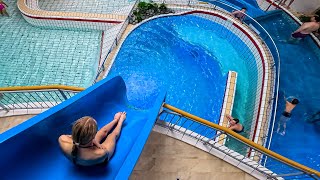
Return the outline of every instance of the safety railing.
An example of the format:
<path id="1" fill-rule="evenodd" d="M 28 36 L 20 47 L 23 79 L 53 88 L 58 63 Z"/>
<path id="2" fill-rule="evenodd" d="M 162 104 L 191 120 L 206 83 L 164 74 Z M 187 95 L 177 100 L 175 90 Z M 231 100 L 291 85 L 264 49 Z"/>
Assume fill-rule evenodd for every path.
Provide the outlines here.
<path id="1" fill-rule="evenodd" d="M 21 109 L 20 114 L 24 114 L 31 113 L 27 110 L 42 110 L 50 108 L 66 100 L 84 89 L 84 88 L 66 86 L 62 85 L 49 85 L 45 86 L 30 86 L 8 87 L 0 88 L 0 109 L 1 115 L 8 113 L 13 110 L 16 112 Z M 13 113 L 9 115 L 14 115 Z"/>
<path id="2" fill-rule="evenodd" d="M 268 48 L 272 56 L 268 58 L 271 59 L 271 67 L 265 67 L 273 76 L 268 78 L 273 80 L 271 90 L 268 96 L 267 103 L 267 111 L 261 112 L 258 109 L 256 103 L 258 102 L 252 102 L 252 104 L 246 106 L 247 111 L 254 112 L 250 117 L 244 117 L 252 120 L 252 124 L 246 126 L 252 127 L 251 130 L 252 130 L 248 137 L 255 141 L 260 141 L 261 144 L 265 144 L 267 139 L 270 122 L 274 121 L 276 113 L 277 102 L 279 85 L 280 69 L 280 59 L 279 52 L 276 45 L 274 41 L 270 35 L 263 26 L 259 24 L 256 20 L 247 14 L 245 14 L 245 19 L 241 22 L 245 25 L 254 33 L 261 38 L 263 42 Z M 153 2 L 159 3 L 163 3 L 167 4 L 169 8 L 173 8 L 187 10 L 198 10 L 202 8 L 217 11 L 217 10 L 228 14 L 230 15 L 233 11 L 239 10 L 237 8 L 218 0 L 212 0 L 205 2 L 194 0 L 153 0 Z M 260 122 L 261 126 L 257 128 L 258 122 L 257 116 L 262 113 L 268 116 L 267 121 Z M 255 83 L 258 87 L 257 80 L 257 76 L 249 75 L 251 80 L 250 85 Z M 228 27 L 230 24 L 230 22 L 226 21 L 218 23 L 223 24 Z M 239 50 L 243 53 L 241 56 L 249 52 L 243 50 Z M 251 97 L 256 97 L 256 92 L 252 92 Z M 257 69 L 262 69 L 262 66 L 258 66 Z M 258 133 L 257 129 L 259 129 L 259 131 L 264 133 Z M 250 49 L 256 47 L 249 47 Z M 253 67 L 250 64 L 249 67 Z M 250 59 L 245 59 L 248 61 Z M 269 120 L 272 119 L 272 121 Z"/>
<path id="3" fill-rule="evenodd" d="M 186 142 L 211 153 L 218 151 L 217 156 L 232 163 L 234 165 L 240 168 L 242 167 L 251 174 L 254 174 L 258 172 L 262 174 L 269 179 L 296 179 L 307 178 L 320 179 L 320 172 L 298 163 L 274 152 L 240 135 L 225 127 L 223 127 L 174 107 L 168 104 L 164 104 L 157 121 L 157 125 L 165 129 L 164 133 L 166 134 Z M 220 141 L 224 140 L 220 138 L 216 138 L 225 133 L 227 141 L 231 140 L 236 141 L 242 145 L 241 148 L 231 149 L 223 145 Z M 271 171 L 258 163 L 267 157 L 273 160 L 273 164 L 268 166 L 268 168 L 273 167 Z M 250 148 L 262 155 L 256 155 L 251 158 L 247 158 L 246 154 L 249 154 Z"/>
<path id="4" fill-rule="evenodd" d="M 129 24 L 129 17 L 132 13 L 134 9 L 140 1 L 136 0 L 135 4 L 132 7 L 129 14 L 126 19 L 122 24 L 121 28 L 114 39 L 113 40 L 112 44 L 108 52 L 103 61 L 98 68 L 98 70 L 94 83 L 98 81 L 102 78 L 101 75 L 104 74 L 108 73 L 109 69 L 110 71 L 111 66 L 108 67 L 108 69 L 105 69 L 105 65 L 107 60 L 111 54 L 111 52 L 115 50 L 116 46 L 117 47 L 121 37 Z"/>

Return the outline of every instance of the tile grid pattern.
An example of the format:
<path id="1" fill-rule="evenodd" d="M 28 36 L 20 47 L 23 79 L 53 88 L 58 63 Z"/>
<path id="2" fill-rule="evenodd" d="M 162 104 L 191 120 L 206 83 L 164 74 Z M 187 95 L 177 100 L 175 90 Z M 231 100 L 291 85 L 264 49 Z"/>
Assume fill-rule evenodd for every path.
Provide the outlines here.
<path id="1" fill-rule="evenodd" d="M 211 143 L 212 140 L 209 139 L 201 135 L 189 130 L 177 125 L 172 126 L 172 124 L 161 120 L 157 120 L 156 124 L 153 129 L 153 131 L 157 132 L 182 141 L 217 157 L 246 172 L 256 178 L 261 179 L 267 179 L 267 176 L 266 176 L 260 172 L 263 172 L 270 174 L 274 173 L 252 160 L 232 150 L 225 146 L 218 143 Z M 203 143 L 209 141 L 210 143 Z M 251 167 L 247 165 L 250 163 Z"/>
<path id="2" fill-rule="evenodd" d="M 272 102 L 273 91 L 274 91 L 273 83 L 274 84 L 274 78 L 275 76 L 273 74 L 274 70 L 272 66 L 274 63 L 273 56 L 272 56 L 268 47 L 261 39 L 257 31 L 257 32 L 250 27 L 240 22 L 229 14 L 230 13 L 222 8 L 208 4 L 200 3 L 201 5 L 200 7 L 199 4 L 197 4 L 197 2 L 193 2 L 192 0 L 190 4 L 196 4 L 193 6 L 186 6 L 186 5 L 176 4 L 173 5 L 172 4 L 168 6 L 176 11 L 175 12 L 184 13 L 190 11 L 190 10 L 195 10 L 197 7 L 198 9 L 204 9 L 209 11 L 212 11 L 213 8 L 215 9 L 214 12 L 217 12 L 220 17 L 214 16 L 215 17 L 202 14 L 201 16 L 207 18 L 209 17 L 217 23 L 226 24 L 225 21 L 232 21 L 234 26 L 232 26 L 230 24 L 224 27 L 228 28 L 230 31 L 234 32 L 234 34 L 238 34 L 243 42 L 246 43 L 255 57 L 257 65 L 255 65 L 255 63 L 249 63 L 248 67 L 252 68 L 257 68 L 258 70 L 257 90 L 255 103 L 252 103 L 252 106 L 249 109 L 254 109 L 253 117 L 257 118 L 251 118 L 255 120 L 251 123 L 251 134 L 250 135 L 253 141 L 260 143 L 262 146 L 266 138 L 267 129 L 268 126 L 266 124 L 269 124 L 269 120 L 271 116 L 271 107 L 270 104 L 273 104 L 269 102 Z M 242 28 L 248 34 L 245 36 L 242 35 L 244 33 L 239 30 L 239 28 Z M 261 52 L 257 51 L 256 46 L 258 46 L 261 50 Z M 258 92 L 262 90 L 264 92 L 262 96 Z M 262 56 L 264 60 L 264 63 L 261 62 L 261 60 L 259 60 Z M 220 18 L 220 17 L 226 17 L 227 20 L 224 20 Z M 259 102 L 261 101 L 262 103 L 259 109 Z M 250 78 L 253 79 L 257 77 L 251 76 Z M 263 74 L 264 74 L 264 81 L 262 81 Z M 188 4 L 189 3 L 184 1 L 184 4 Z M 256 43 L 256 46 L 253 45 L 253 42 Z M 177 2 L 175 0 L 170 0 L 174 2 Z M 264 128 L 262 128 L 260 126 L 264 125 Z M 252 37 L 252 39 L 249 39 L 248 37 Z M 237 26 L 237 28 L 234 28 L 234 26 Z M 264 85 L 262 86 L 262 82 Z M 269 76 L 272 78 L 270 79 Z M 262 71 L 264 71 L 264 73 Z"/>
<path id="3" fill-rule="evenodd" d="M 237 73 L 233 71 L 229 71 L 228 73 L 227 84 L 225 91 L 223 105 L 221 114 L 219 122 L 219 125 L 227 128 L 229 123 L 227 117 L 226 119 L 226 114 L 232 115 L 232 111 L 234 102 L 236 88 L 237 78 Z M 223 134 L 216 139 L 219 143 L 224 145 L 226 141 L 226 136 L 227 135 Z"/>
<path id="4" fill-rule="evenodd" d="M 271 115 L 271 108 L 274 89 L 274 82 L 275 74 L 273 66 L 274 62 L 273 56 L 272 56 L 270 51 L 267 45 L 262 41 L 257 33 L 249 27 L 244 24 L 240 24 L 237 20 L 236 23 L 238 22 L 238 26 L 243 25 L 250 36 L 254 37 L 254 39 L 257 43 L 260 49 L 262 49 L 262 54 L 264 58 L 264 68 L 265 73 L 264 86 L 262 87 L 262 81 L 261 72 L 263 68 L 261 62 L 262 61 L 257 61 L 258 65 L 258 89 L 264 88 L 264 92 L 262 96 L 262 104 L 260 108 L 261 109 L 259 114 L 257 113 L 259 108 L 258 103 L 260 101 L 260 97 L 258 93 L 256 99 L 256 105 L 254 111 L 255 112 L 254 117 L 259 116 L 258 121 L 253 121 L 251 128 L 251 138 L 257 143 L 264 145 L 269 126 L 269 122 Z M 255 48 L 248 39 L 242 39 L 248 46 L 251 50 L 254 55 L 256 60 L 260 58 L 258 53 Z M 229 15 L 224 13 L 225 17 L 234 18 Z M 254 130 L 258 131 L 253 138 Z M 221 8 L 219 12 L 225 12 L 225 10 L 221 11 Z M 253 152 L 251 156 L 256 156 Z M 255 128 L 256 124 L 258 122 L 257 128 Z M 230 30 L 233 31 L 232 27 Z M 234 33 L 240 33 L 239 32 Z"/>
<path id="5" fill-rule="evenodd" d="M 50 11 L 46 11 L 39 8 L 37 4 L 37 0 L 18 0 L 17 4 L 19 9 L 22 13 L 24 18 L 30 23 L 36 26 L 55 27 L 64 27 L 82 29 L 88 29 L 107 30 L 111 28 L 115 25 L 120 23 L 124 21 L 127 17 L 134 5 L 134 3 L 130 3 L 130 4 L 126 6 L 121 8 L 117 8 L 113 14 L 100 14 L 96 12 L 89 13 L 77 12 Z"/>
<path id="6" fill-rule="evenodd" d="M 39 1 L 39 5 L 40 9 L 47 11 L 57 11 L 70 12 L 91 13 L 108 14 L 112 14 L 115 12 L 122 12 L 118 10 L 122 10 L 124 14 L 125 15 L 129 13 L 131 9 L 128 11 L 123 11 L 126 7 L 130 6 L 135 1 L 121 0 L 81 0 L 83 1 L 75 0 L 42 0 L 40 1 Z M 33 1 L 37 1 L 39 0 L 30 0 Z"/>
<path id="7" fill-rule="evenodd" d="M 252 127 L 250 136 L 254 139 L 254 141 L 263 145 L 267 132 L 266 128 L 270 118 L 271 110 L 269 105 L 272 98 L 273 91 L 274 87 L 274 75 L 272 66 L 274 63 L 273 57 L 270 53 L 269 49 L 264 43 L 256 32 L 246 25 L 238 21 L 229 14 L 224 11 L 218 10 L 214 10 L 210 7 L 198 6 L 195 7 L 185 6 L 168 5 L 169 8 L 174 9 L 177 15 L 189 12 L 196 9 L 201 10 L 205 9 L 206 10 L 217 13 L 220 17 L 217 16 L 205 15 L 198 13 L 200 16 L 209 18 L 214 21 L 218 23 L 222 23 L 226 21 L 230 21 L 233 22 L 234 26 L 230 24 L 227 28 L 236 34 L 240 34 L 240 38 L 243 42 L 247 44 L 251 51 L 254 55 L 255 62 L 256 64 L 250 62 L 249 67 L 253 68 L 257 68 L 258 72 L 258 77 L 252 77 L 252 79 L 257 78 L 257 92 L 262 92 L 262 97 L 256 92 L 256 100 L 252 105 L 252 109 L 254 109 L 254 113 L 253 117 L 259 117 L 257 118 L 252 118 L 257 120 L 252 122 Z M 119 47 L 115 52 L 108 68 L 109 69 L 121 46 L 121 43 Z M 168 15 L 161 15 L 149 19 L 144 21 L 140 24 L 159 17 L 163 17 Z M 247 32 L 248 36 L 247 35 L 243 35 L 243 31 L 239 30 L 239 26 Z M 262 80 L 263 72 L 265 77 L 264 80 L 264 85 L 262 88 Z M 253 129 L 257 129 L 257 132 L 254 138 L 253 136 Z M 261 106 L 259 111 L 259 107 L 260 97 L 261 99 Z M 122 43 L 128 34 L 123 36 Z M 255 128 L 255 123 L 259 124 L 257 128 Z M 228 20 L 221 19 L 221 17 L 225 17 Z M 262 124 L 265 124 L 264 128 L 261 128 Z M 264 59 L 263 63 L 260 58 Z M 249 35 L 252 39 L 248 39 Z M 256 43 L 256 47 L 252 42 Z M 259 48 L 260 52 L 256 49 Z M 136 24 L 135 28 L 138 26 Z M 105 76 L 108 74 L 106 72 Z"/>
<path id="8" fill-rule="evenodd" d="M 136 165 L 133 172 L 130 177 L 131 180 L 164 180 L 175 179 L 190 180 L 194 179 L 209 180 L 231 179 L 252 180 L 255 178 L 234 166 L 206 152 L 200 150 L 183 142 L 159 133 L 152 131 L 148 140 Z"/>

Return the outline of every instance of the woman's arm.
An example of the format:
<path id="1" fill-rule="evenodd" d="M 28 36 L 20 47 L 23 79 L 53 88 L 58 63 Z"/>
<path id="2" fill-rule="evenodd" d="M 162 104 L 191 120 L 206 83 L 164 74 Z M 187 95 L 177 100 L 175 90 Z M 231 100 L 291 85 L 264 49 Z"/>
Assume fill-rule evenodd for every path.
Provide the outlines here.
<path id="1" fill-rule="evenodd" d="M 95 142 L 99 144 L 100 144 L 103 139 L 108 135 L 109 131 L 111 131 L 111 130 L 118 122 L 121 116 L 122 112 L 119 112 L 115 114 L 113 121 L 112 121 L 100 129 L 97 133 L 95 137 Z"/>
<path id="2" fill-rule="evenodd" d="M 227 117 L 228 121 L 230 121 L 234 119 L 231 115 L 227 114 L 226 115 L 226 119 Z"/>

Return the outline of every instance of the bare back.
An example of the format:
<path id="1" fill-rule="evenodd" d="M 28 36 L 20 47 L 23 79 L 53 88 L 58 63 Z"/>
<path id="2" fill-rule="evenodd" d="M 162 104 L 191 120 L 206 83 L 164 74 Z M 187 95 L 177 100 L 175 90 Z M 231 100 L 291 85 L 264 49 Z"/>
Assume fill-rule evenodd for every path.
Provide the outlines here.
<path id="1" fill-rule="evenodd" d="M 307 22 L 301 25 L 301 27 L 295 32 L 299 32 L 303 34 L 309 34 L 313 32 L 318 30 L 320 28 L 320 24 L 316 22 Z"/>
<path id="2" fill-rule="evenodd" d="M 296 104 L 293 104 L 288 101 L 286 101 L 285 113 L 286 112 L 291 113 L 291 112 L 296 106 Z"/>
<path id="3" fill-rule="evenodd" d="M 76 164 L 85 166 L 89 166 L 97 164 L 100 164 L 108 160 L 108 151 L 103 149 L 101 149 L 95 146 L 91 146 L 91 147 L 82 148 L 80 147 L 79 146 L 76 160 Z M 73 142 L 71 137 L 67 135 L 62 135 L 61 137 L 60 135 L 59 141 L 60 147 L 62 151 L 67 158 L 72 161 L 72 156 L 71 154 L 73 146 Z"/>

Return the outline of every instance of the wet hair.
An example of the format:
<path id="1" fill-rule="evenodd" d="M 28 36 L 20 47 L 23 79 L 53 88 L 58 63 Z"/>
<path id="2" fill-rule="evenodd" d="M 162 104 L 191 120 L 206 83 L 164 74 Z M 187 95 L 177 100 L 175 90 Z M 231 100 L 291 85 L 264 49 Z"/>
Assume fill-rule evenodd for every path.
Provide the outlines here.
<path id="1" fill-rule="evenodd" d="M 75 121 L 74 125 L 73 123 L 72 131 L 73 147 L 71 152 L 72 158 L 73 163 L 76 163 L 77 156 L 78 152 L 79 146 L 88 144 L 89 142 L 93 140 L 97 132 L 97 126 L 96 121 L 91 117 L 89 116 L 85 116 Z"/>
<path id="2" fill-rule="evenodd" d="M 239 119 L 235 118 L 233 119 L 236 123 L 237 125 L 239 123 Z"/>
<path id="3" fill-rule="evenodd" d="M 290 102 L 293 104 L 298 104 L 299 102 L 299 100 L 295 98 Z"/>
<path id="4" fill-rule="evenodd" d="M 316 22 L 320 22 L 320 16 L 315 16 L 314 15 Z"/>
<path id="5" fill-rule="evenodd" d="M 248 8 L 244 7 L 241 9 L 248 10 L 246 9 Z"/>

